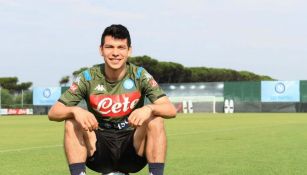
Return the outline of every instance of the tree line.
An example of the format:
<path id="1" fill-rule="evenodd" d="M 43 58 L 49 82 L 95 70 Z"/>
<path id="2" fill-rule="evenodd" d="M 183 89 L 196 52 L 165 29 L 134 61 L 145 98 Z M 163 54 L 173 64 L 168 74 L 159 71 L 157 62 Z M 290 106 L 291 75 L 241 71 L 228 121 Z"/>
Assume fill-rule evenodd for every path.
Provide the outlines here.
<path id="1" fill-rule="evenodd" d="M 144 56 L 129 57 L 129 62 L 130 62 L 136 65 L 144 67 L 155 79 L 158 83 L 177 83 L 200 82 L 211 82 L 234 81 L 253 81 L 270 80 L 274 80 L 270 76 L 262 75 L 258 75 L 254 73 L 247 71 L 238 71 L 230 69 L 217 68 L 199 67 L 185 67 L 179 63 L 169 62 L 160 62 L 157 60 L 148 56 L 144 55 Z M 87 69 L 87 67 L 83 67 L 73 72 L 73 77 L 76 77 L 78 74 Z M 63 77 L 61 81 L 64 80 L 68 80 Z"/>
<path id="2" fill-rule="evenodd" d="M 215 68 L 201 67 L 185 67 L 179 63 L 169 62 L 160 62 L 150 57 L 145 55 L 146 56 L 138 56 L 129 58 L 129 61 L 134 64 L 144 67 L 156 80 L 157 82 L 162 83 L 177 83 L 200 82 L 210 82 L 233 81 L 254 81 L 269 80 L 273 80 L 270 76 L 258 75 L 254 73 L 247 71 L 238 71 L 230 69 Z"/>

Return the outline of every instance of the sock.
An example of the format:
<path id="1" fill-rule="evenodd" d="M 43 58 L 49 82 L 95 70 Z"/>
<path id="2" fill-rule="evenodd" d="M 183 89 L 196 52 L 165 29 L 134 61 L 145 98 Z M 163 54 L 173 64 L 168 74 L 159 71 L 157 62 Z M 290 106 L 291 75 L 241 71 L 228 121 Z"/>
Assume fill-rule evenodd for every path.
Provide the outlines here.
<path id="1" fill-rule="evenodd" d="M 163 175 L 164 169 L 164 163 L 148 163 L 149 171 L 150 175 Z"/>
<path id="2" fill-rule="evenodd" d="M 80 163 L 77 163 L 71 164 L 70 163 L 69 168 L 71 175 L 86 175 L 86 171 L 85 164 L 84 162 Z"/>

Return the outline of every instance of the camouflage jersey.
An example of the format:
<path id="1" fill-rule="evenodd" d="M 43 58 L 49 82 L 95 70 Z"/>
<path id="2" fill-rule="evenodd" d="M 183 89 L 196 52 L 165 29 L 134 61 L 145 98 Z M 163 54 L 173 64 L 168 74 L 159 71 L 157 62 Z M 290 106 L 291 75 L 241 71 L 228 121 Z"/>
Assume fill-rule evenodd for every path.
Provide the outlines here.
<path id="1" fill-rule="evenodd" d="M 146 97 L 152 102 L 165 95 L 165 94 L 153 78 L 144 68 L 136 66 L 130 63 L 126 64 L 127 71 L 123 79 L 116 82 L 108 82 L 105 77 L 104 72 L 104 64 L 95 65 L 79 74 L 68 90 L 63 93 L 59 100 L 59 101 L 67 106 L 76 106 L 81 100 L 85 99 L 89 111 L 94 114 L 99 124 L 99 127 L 107 129 L 133 129 L 128 124 L 127 119 L 132 111 L 143 106 L 145 97 Z"/>

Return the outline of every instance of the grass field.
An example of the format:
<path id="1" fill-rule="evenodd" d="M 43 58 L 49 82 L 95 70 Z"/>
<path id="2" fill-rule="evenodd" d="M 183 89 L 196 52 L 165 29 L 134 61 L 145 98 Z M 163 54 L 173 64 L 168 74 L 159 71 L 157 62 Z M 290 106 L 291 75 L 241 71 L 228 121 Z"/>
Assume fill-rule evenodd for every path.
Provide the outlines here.
<path id="1" fill-rule="evenodd" d="M 165 174 L 170 175 L 206 175 L 204 174 L 216 175 L 296 175 L 307 174 L 307 114 L 265 114 L 235 114 L 231 115 L 219 114 L 204 114 L 180 115 L 175 119 L 167 120 L 166 124 L 168 139 L 168 154 Z M 11 116 L 9 117 L 0 117 L 0 174 L 29 175 L 62 175 L 69 174 L 64 155 L 62 146 L 63 134 L 63 123 L 49 122 L 46 116 L 38 116 L 26 117 L 22 116 L 16 117 Z M 145 168 L 139 175 L 147 175 L 147 168 Z M 93 175 L 98 174 L 88 170 L 88 175 Z"/>

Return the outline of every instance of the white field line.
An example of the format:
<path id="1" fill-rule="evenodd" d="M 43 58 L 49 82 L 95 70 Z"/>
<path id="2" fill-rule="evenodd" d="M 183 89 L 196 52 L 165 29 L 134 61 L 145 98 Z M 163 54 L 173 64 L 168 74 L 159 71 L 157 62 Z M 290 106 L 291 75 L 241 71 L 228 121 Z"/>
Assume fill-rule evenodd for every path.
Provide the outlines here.
<path id="1" fill-rule="evenodd" d="M 61 147 L 64 145 L 47 145 L 45 146 L 28 147 L 15 149 L 12 149 L 0 150 L 0 153 L 17 152 L 22 151 L 34 150 L 39 149 L 53 148 L 57 147 Z"/>
<path id="2" fill-rule="evenodd" d="M 190 135 L 194 135 L 206 133 L 213 133 L 222 132 L 231 131 L 240 130 L 253 129 L 264 128 L 278 126 L 292 124 L 296 124 L 300 122 L 288 122 L 286 123 L 282 123 L 271 125 L 262 126 L 248 127 L 240 127 L 234 128 L 220 129 L 205 131 L 192 132 L 173 134 L 169 134 L 166 136 L 175 136 Z M 64 145 L 46 145 L 46 146 L 28 147 L 23 148 L 13 149 L 0 150 L 0 153 L 14 152 L 23 151 L 33 150 L 40 149 L 53 148 L 57 147 L 61 147 Z"/>

